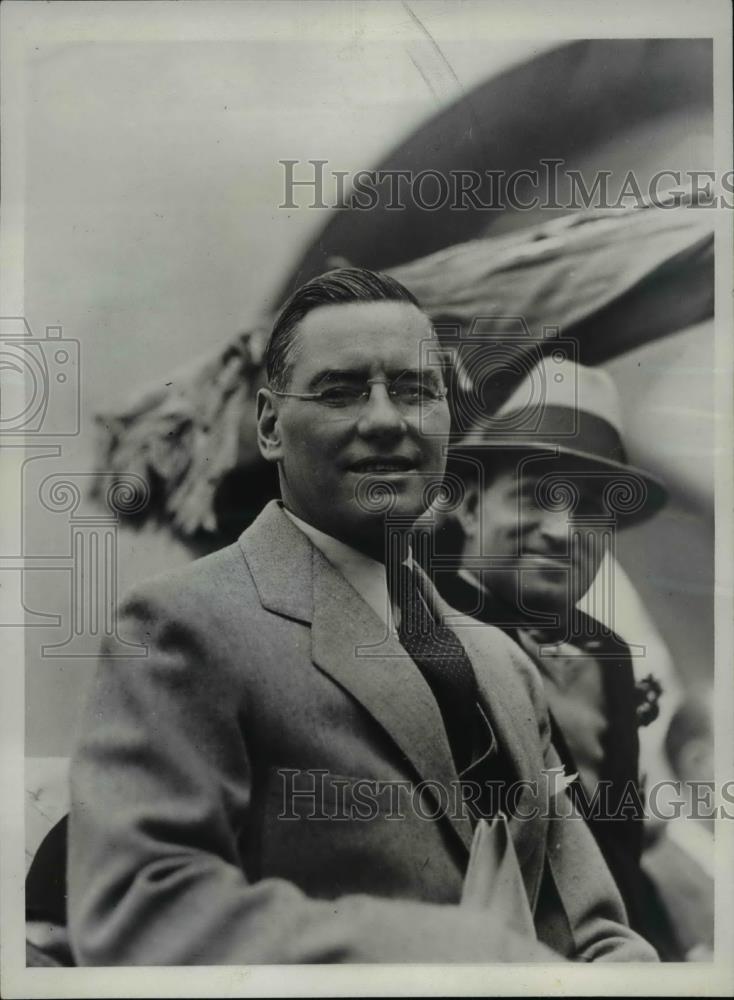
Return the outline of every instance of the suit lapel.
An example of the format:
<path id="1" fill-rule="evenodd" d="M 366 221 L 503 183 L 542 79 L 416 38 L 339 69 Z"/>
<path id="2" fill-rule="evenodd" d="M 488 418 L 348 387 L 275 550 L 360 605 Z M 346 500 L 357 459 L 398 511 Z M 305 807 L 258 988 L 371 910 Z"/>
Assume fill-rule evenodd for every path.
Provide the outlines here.
<path id="1" fill-rule="evenodd" d="M 386 627 L 344 578 L 281 511 L 277 502 L 271 502 L 239 540 L 264 607 L 274 612 L 312 625 L 312 657 L 317 667 L 330 676 L 365 708 L 388 734 L 420 778 L 439 781 L 448 789 L 458 780 L 438 706 L 420 672 L 394 636 L 386 636 Z M 463 615 L 457 624 L 456 613 L 437 594 L 426 577 L 426 590 L 433 599 L 435 613 L 449 617 L 448 626 L 455 628 L 475 669 L 481 704 L 497 737 L 522 781 L 537 782 L 543 765 L 537 745 L 537 721 L 522 681 L 512 673 L 504 643 L 490 641 L 487 629 Z M 541 820 L 511 819 L 509 825 L 531 905 L 534 909 L 540 886 L 545 838 Z M 465 809 L 458 818 L 449 810 L 448 822 L 466 849 L 470 847 L 473 827 Z M 532 794 L 527 788 L 516 803 L 516 814 L 531 806 Z"/>
<path id="2" fill-rule="evenodd" d="M 533 851 L 545 841 L 536 820 L 519 818 L 530 815 L 539 802 L 535 795 L 543 765 L 538 749 L 537 720 L 521 679 L 508 671 L 512 666 L 500 632 L 463 615 L 457 620 L 457 614 L 436 594 L 435 609 L 456 632 L 474 667 L 480 702 L 489 720 L 497 739 L 515 770 L 518 781 L 527 783 L 513 803 L 514 816 L 509 819 L 509 826 L 532 906 L 536 900 L 542 866 L 536 864 L 526 865 Z M 498 640 L 490 643 L 490 636 Z"/>
<path id="3" fill-rule="evenodd" d="M 453 808 L 454 792 L 458 780 L 440 711 L 427 683 L 396 637 L 388 634 L 386 626 L 347 581 L 273 501 L 240 539 L 263 606 L 276 613 L 311 623 L 313 661 L 364 707 L 386 732 L 421 779 L 437 782 L 449 792 L 448 821 L 468 851 L 471 844 L 472 825 L 460 796 L 456 796 L 462 815 Z"/>
<path id="4" fill-rule="evenodd" d="M 495 644 L 494 655 L 487 634 L 498 635 L 495 631 L 464 615 L 460 616 L 442 600 L 426 576 L 422 574 L 427 587 L 431 587 L 434 603 L 434 613 L 444 619 L 460 639 L 473 665 L 479 690 L 480 701 L 502 745 L 511 758 L 521 780 L 538 779 L 537 723 L 534 717 L 529 717 L 532 708 L 520 679 L 508 674 L 509 658 L 504 650 L 505 642 L 500 640 Z M 503 663 L 497 662 L 502 657 Z"/>
<path id="5" fill-rule="evenodd" d="M 251 572 L 263 607 L 283 616 L 310 623 L 313 615 L 311 571 L 312 545 L 305 535 L 282 511 L 277 501 L 270 501 L 253 523 L 240 537 L 239 543 Z"/>

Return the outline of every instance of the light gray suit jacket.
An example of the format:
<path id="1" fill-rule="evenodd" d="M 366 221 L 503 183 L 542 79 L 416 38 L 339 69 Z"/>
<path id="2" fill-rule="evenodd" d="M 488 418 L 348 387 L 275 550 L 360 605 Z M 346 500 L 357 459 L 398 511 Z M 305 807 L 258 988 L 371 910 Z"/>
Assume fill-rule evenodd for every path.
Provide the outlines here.
<path id="1" fill-rule="evenodd" d="M 512 915 L 458 907 L 473 828 L 466 812 L 427 820 L 414 808 L 401 809 L 404 818 L 388 818 L 390 802 L 364 811 L 358 781 L 401 782 L 409 794 L 425 778 L 449 788 L 457 779 L 437 704 L 420 672 L 367 604 L 273 502 L 234 545 L 139 587 L 123 604 L 121 630 L 149 647 L 146 659 L 101 659 L 72 768 L 69 886 L 69 935 L 77 962 L 88 965 L 404 961 L 539 961 L 556 959 L 654 960 L 654 952 L 626 926 L 623 905 L 590 833 L 580 819 L 512 820 L 510 828 L 539 940 L 533 942 L 512 929 Z M 499 631 L 467 619 L 459 634 L 473 663 L 485 714 L 521 780 L 532 781 L 558 761 L 549 739 L 542 684 L 532 663 Z M 313 794 L 289 796 L 294 787 Z"/>

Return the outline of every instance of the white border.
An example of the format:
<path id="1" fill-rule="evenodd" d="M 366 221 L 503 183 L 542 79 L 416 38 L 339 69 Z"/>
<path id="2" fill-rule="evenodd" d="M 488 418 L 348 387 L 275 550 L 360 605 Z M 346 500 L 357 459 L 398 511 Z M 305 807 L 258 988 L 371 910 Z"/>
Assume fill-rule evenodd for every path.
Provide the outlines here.
<path id="1" fill-rule="evenodd" d="M 2 854 L 0 858 L 2 932 L 0 959 L 4 997 L 134 997 L 420 995 L 676 995 L 717 996 L 734 994 L 734 968 L 731 945 L 734 938 L 734 823 L 717 832 L 717 961 L 714 965 L 638 966 L 466 966 L 232 967 L 167 969 L 26 969 L 24 965 L 22 809 L 13 807 L 23 801 L 23 643 L 20 629 L 6 630 L 2 638 L 5 664 L 2 674 Z M 24 59 L 26 48 L 39 39 L 45 44 L 89 40 L 131 41 L 228 39 L 272 35 L 271 5 L 259 0 L 167 2 L 57 2 L 50 4 L 9 0 L 2 5 L 2 234 L 2 314 L 23 315 L 22 274 L 24 153 Z M 458 37 L 524 38 L 665 37 L 713 37 L 715 65 L 715 170 L 722 172 L 732 167 L 731 8 L 727 0 L 616 0 L 558 0 L 554 3 L 510 0 L 413 0 L 413 10 L 438 9 L 449 14 Z M 717 762 L 720 780 L 730 774 L 734 713 L 732 596 L 732 394 L 734 355 L 732 312 L 732 212 L 722 209 L 717 210 L 716 261 L 717 413 L 727 414 L 717 431 L 718 464 L 716 480 L 716 695 Z M 396 36 L 393 17 L 382 18 L 381 9 L 397 0 L 352 3 L 282 1 L 290 16 L 279 19 L 284 35 L 316 40 L 353 31 L 358 21 L 370 40 Z M 417 29 L 406 14 L 404 30 L 407 41 Z M 2 552 L 16 551 L 13 540 L 3 539 Z"/>

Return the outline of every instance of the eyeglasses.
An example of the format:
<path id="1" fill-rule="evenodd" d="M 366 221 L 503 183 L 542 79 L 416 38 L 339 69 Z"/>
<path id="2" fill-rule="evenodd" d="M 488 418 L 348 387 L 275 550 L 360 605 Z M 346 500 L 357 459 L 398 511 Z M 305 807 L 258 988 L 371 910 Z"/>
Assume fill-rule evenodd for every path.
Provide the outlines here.
<path id="1" fill-rule="evenodd" d="M 447 398 L 447 392 L 414 377 L 401 376 L 389 383 L 384 379 L 379 378 L 367 380 L 363 383 L 343 382 L 334 382 L 318 392 L 310 393 L 294 393 L 280 391 L 270 388 L 274 395 L 315 402 L 327 410 L 331 411 L 336 419 L 347 419 L 357 416 L 369 401 L 372 385 L 381 384 L 386 386 L 387 393 L 392 403 L 401 414 L 409 418 L 424 417 L 430 413 Z"/>

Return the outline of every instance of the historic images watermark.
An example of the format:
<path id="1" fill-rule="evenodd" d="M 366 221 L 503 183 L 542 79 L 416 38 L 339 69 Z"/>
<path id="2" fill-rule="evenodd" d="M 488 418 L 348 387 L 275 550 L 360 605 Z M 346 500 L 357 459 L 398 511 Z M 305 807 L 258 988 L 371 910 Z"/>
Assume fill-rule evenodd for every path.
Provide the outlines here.
<path id="1" fill-rule="evenodd" d="M 281 159 L 283 196 L 278 208 L 291 210 L 300 208 L 369 211 L 381 208 L 392 212 L 415 208 L 425 211 L 499 211 L 623 209 L 653 205 L 663 208 L 675 208 L 688 201 L 702 208 L 734 208 L 734 171 L 662 169 L 645 180 L 629 169 L 621 179 L 610 170 L 598 170 L 590 176 L 567 166 L 564 159 L 539 159 L 539 166 L 510 172 L 503 170 L 382 170 L 362 169 L 351 171 L 333 169 L 326 159 Z"/>
<path id="2" fill-rule="evenodd" d="M 652 785 L 643 795 L 632 780 L 620 792 L 610 781 L 600 780 L 590 794 L 574 775 L 567 775 L 561 767 L 542 770 L 538 779 L 509 782 L 490 780 L 483 782 L 456 779 L 448 784 L 430 779 L 413 782 L 407 779 L 385 780 L 334 775 L 325 769 L 277 768 L 278 819 L 284 821 L 368 822 L 378 820 L 393 822 L 415 817 L 426 822 L 442 818 L 461 819 L 468 811 L 476 818 L 492 819 L 500 810 L 509 820 L 528 821 L 540 818 L 617 821 L 622 822 L 631 819 L 666 821 L 682 818 L 700 820 L 734 819 L 734 778 L 717 785 L 713 780 L 695 781 L 663 780 Z"/>

